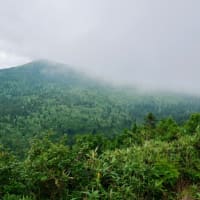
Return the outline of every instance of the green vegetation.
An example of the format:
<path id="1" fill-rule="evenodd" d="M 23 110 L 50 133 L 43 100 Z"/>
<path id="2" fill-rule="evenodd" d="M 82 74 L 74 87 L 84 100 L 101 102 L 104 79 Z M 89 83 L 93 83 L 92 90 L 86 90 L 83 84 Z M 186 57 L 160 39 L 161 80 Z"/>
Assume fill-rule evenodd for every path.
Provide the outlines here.
<path id="1" fill-rule="evenodd" d="M 29 147 L 29 139 L 37 135 L 47 132 L 54 132 L 55 138 L 59 138 L 67 134 L 72 136 L 76 134 L 91 133 L 95 134 L 100 133 L 111 136 L 117 134 L 126 128 L 130 128 L 135 122 L 142 123 L 145 115 L 149 112 L 154 113 L 158 119 L 171 116 L 180 124 L 184 122 L 192 112 L 200 112 L 200 98 L 173 94 L 146 94 L 138 92 L 137 90 L 113 87 L 109 85 L 83 75 L 76 71 L 72 70 L 69 66 L 45 61 L 36 61 L 23 66 L 4 70 L 0 70 L 0 143 L 16 152 L 22 157 Z"/>
<path id="2" fill-rule="evenodd" d="M 63 138 L 56 142 L 52 142 L 52 138 L 51 134 L 38 138 L 31 139 L 31 146 L 24 159 L 22 160 L 17 159 L 10 151 L 1 148 L 0 153 L 0 194 L 3 200 L 12 200 L 25 199 L 23 200 L 46 199 L 93 199 L 137 199 L 200 199 L 200 193 L 200 114 L 193 114 L 182 126 L 178 126 L 172 118 L 164 119 L 155 123 L 155 126 L 150 126 L 146 123 L 139 125 L 133 130 L 125 130 L 123 133 L 111 138 L 106 137 L 101 134 L 88 134 L 76 135 L 73 145 L 67 145 L 67 138 Z"/>
<path id="3" fill-rule="evenodd" d="M 0 70 L 0 200 L 74 200 L 78 199 L 89 200 L 101 199 L 116 200 L 152 200 L 168 199 L 187 200 L 193 200 L 200 199 L 200 98 L 181 95 L 163 94 L 146 95 L 134 90 L 112 87 L 107 84 L 99 82 L 78 73 L 63 65 L 42 61 L 38 61 L 17 68 Z"/>

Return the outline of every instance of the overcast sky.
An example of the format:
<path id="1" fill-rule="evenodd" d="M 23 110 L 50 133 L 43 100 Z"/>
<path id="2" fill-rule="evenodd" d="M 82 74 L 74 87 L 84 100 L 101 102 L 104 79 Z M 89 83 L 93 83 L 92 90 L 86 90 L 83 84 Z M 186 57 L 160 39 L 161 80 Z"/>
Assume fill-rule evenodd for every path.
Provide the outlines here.
<path id="1" fill-rule="evenodd" d="M 83 69 L 89 73 L 100 76 L 118 83 L 127 83 L 144 87 L 170 89 L 177 91 L 200 93 L 200 0 L 90 0 L 0 0 L 0 68 L 16 65 L 32 60 L 42 58 L 63 62 L 77 67 Z"/>

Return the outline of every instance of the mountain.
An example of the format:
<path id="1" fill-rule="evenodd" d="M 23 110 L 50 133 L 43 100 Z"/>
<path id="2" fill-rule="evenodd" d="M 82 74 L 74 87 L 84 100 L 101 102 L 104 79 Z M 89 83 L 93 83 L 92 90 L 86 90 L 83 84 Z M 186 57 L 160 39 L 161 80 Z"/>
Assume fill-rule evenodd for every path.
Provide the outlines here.
<path id="1" fill-rule="evenodd" d="M 85 74 L 73 69 L 73 67 L 63 64 L 43 60 L 39 60 L 17 67 L 0 70 L 0 141 L 3 144 L 13 149 L 19 149 L 27 144 L 29 139 L 45 132 L 54 132 L 56 137 L 67 134 L 71 135 L 85 133 L 102 133 L 112 135 L 120 132 L 126 128 L 130 128 L 136 121 L 141 123 L 144 117 L 148 112 L 152 112 L 159 118 L 168 116 L 172 116 L 180 123 L 186 119 L 191 112 L 200 112 L 200 98 L 188 96 L 165 93 L 160 94 L 156 93 L 142 93 L 134 89 L 113 86 L 90 77 Z"/>

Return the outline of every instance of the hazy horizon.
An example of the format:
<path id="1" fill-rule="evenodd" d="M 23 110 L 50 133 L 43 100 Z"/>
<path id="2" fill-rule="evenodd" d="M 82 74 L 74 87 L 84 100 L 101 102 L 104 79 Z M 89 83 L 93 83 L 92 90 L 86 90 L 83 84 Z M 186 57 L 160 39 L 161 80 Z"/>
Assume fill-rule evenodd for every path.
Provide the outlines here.
<path id="1" fill-rule="evenodd" d="M 199 10 L 200 2 L 196 0 L 189 1 L 187 0 L 171 0 L 163 2 L 156 0 L 149 1 L 145 0 L 138 1 L 134 0 L 127 0 L 123 1 L 117 0 L 85 0 L 84 2 L 80 0 L 72 1 L 39 0 L 29 1 L 21 0 L 14 2 L 11 0 L 4 1 L 0 0 L 1 4 L 0 10 L 1 14 L 0 23 L 0 68 L 19 65 L 42 58 L 64 63 L 68 64 L 91 75 L 119 84 L 125 84 L 148 89 L 161 90 L 167 90 L 175 92 L 195 94 L 200 94 L 200 81 L 199 77 L 200 71 L 200 24 L 198 20 L 200 16 Z"/>

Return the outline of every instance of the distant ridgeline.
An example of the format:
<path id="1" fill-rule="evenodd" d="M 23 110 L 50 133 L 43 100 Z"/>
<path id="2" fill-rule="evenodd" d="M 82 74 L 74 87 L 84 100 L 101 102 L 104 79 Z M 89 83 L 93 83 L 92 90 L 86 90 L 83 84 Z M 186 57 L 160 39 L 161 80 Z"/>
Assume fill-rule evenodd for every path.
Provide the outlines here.
<path id="1" fill-rule="evenodd" d="M 67 65 L 41 60 L 26 64 L 22 66 L 0 70 L 0 142 L 9 148 L 16 149 L 26 146 L 28 140 L 36 135 L 48 132 L 53 132 L 56 138 L 68 134 L 70 135 L 88 133 L 102 133 L 110 136 L 119 133 L 126 128 L 130 128 L 135 122 L 139 123 L 143 122 L 144 116 L 150 112 L 154 113 L 158 119 L 169 116 L 171 116 L 180 124 L 189 117 L 192 112 L 200 112 L 200 98 L 196 97 L 172 94 L 151 94 L 146 95 L 135 89 L 120 88 L 104 83 L 82 74 L 71 67 Z"/>

